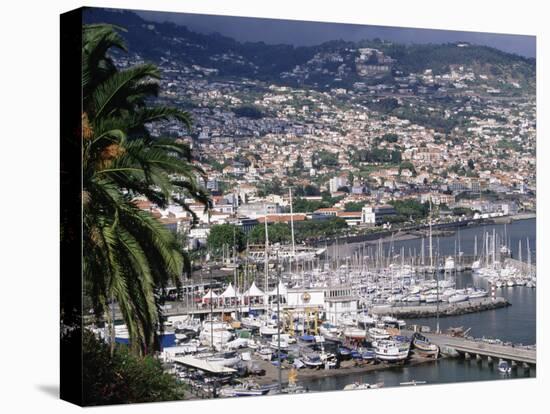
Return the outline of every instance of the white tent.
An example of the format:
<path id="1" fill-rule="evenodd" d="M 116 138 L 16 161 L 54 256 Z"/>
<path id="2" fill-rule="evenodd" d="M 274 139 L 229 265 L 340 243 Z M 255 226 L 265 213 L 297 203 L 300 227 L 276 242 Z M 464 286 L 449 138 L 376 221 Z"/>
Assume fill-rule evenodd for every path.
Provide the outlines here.
<path id="1" fill-rule="evenodd" d="M 287 294 L 287 289 L 285 285 L 280 281 L 279 282 L 279 295 L 282 296 L 286 296 Z M 277 294 L 277 287 L 276 287 L 268 294 L 271 296 L 276 296 Z"/>
<path id="2" fill-rule="evenodd" d="M 244 293 L 244 296 L 249 297 L 262 297 L 264 296 L 264 292 L 257 287 L 255 283 L 256 282 L 253 282 L 249 289 Z"/>
<path id="3" fill-rule="evenodd" d="M 237 294 L 231 283 L 232 282 L 230 282 L 226 289 L 220 296 L 220 297 L 225 298 L 234 298 L 238 295 Z"/>
<path id="4" fill-rule="evenodd" d="M 214 300 L 219 298 L 219 296 L 214 292 L 209 289 L 206 293 L 202 298 L 202 300 L 203 302 L 211 300 L 214 301 Z"/>

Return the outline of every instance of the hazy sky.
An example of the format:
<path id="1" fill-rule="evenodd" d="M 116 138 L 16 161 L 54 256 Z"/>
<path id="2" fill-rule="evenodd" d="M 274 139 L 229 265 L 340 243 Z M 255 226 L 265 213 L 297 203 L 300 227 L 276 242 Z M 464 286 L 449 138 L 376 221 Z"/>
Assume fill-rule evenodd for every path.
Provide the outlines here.
<path id="1" fill-rule="evenodd" d="M 536 53 L 535 36 L 455 31 L 377 26 L 336 23 L 326 23 L 254 18 L 207 15 L 181 13 L 138 11 L 139 15 L 146 20 L 161 21 L 169 21 L 186 26 L 192 30 L 203 33 L 217 32 L 240 41 L 263 41 L 267 43 L 284 43 L 298 45 L 316 45 L 326 41 L 340 39 L 353 41 L 377 38 L 402 43 L 443 43 L 459 41 L 465 41 L 481 45 L 485 45 L 529 57 L 535 57 Z"/>

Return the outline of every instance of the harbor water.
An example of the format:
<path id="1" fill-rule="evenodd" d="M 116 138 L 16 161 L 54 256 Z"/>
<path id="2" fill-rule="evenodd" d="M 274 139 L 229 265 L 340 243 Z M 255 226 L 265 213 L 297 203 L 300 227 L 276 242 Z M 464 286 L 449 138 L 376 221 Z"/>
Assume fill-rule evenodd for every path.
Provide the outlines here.
<path id="1" fill-rule="evenodd" d="M 309 380 L 303 383 L 312 391 L 342 390 L 345 385 L 356 382 L 370 384 L 384 382 L 384 387 L 397 386 L 402 382 L 417 381 L 424 381 L 428 384 L 534 377 L 536 373 L 535 367 L 528 370 L 521 367 L 514 368 L 510 374 L 504 375 L 498 371 L 496 365 L 489 365 L 487 361 L 479 362 L 474 360 L 454 359 L 441 359 L 437 361 L 415 366 L 397 366 L 390 369 L 360 374 L 354 374 Z M 505 297 L 511 303 L 509 307 L 469 314 L 439 318 L 439 326 L 442 331 L 450 327 L 470 328 L 468 335 L 478 338 L 497 338 L 503 341 L 527 345 L 536 344 L 536 289 L 516 286 L 497 289 L 497 295 Z M 441 237 L 434 243 L 434 249 L 438 248 L 441 256 L 454 254 L 459 236 L 461 249 L 465 255 L 472 255 L 474 251 L 474 239 L 477 234 L 479 250 L 486 231 L 492 233 L 494 228 L 496 233 L 504 235 L 504 225 L 489 225 L 462 229 L 453 236 Z M 536 263 L 536 219 L 516 221 L 506 226 L 506 237 L 514 259 L 519 257 L 519 240 L 522 240 L 522 259 L 526 261 L 526 240 L 529 239 L 532 264 Z M 471 272 L 463 272 L 456 275 L 457 289 L 471 286 L 487 288 L 487 281 Z M 420 251 L 420 239 L 393 242 L 393 247 L 398 253 L 402 248 Z M 406 319 L 408 325 L 416 324 L 429 326 L 434 330 L 436 326 L 436 318 Z M 340 247 L 353 251 L 358 247 L 349 245 Z"/>

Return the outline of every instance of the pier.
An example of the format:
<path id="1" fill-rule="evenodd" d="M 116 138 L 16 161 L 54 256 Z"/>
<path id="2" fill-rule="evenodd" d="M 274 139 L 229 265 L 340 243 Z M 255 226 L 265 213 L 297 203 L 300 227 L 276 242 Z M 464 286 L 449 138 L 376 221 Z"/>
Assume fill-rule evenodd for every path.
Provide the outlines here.
<path id="1" fill-rule="evenodd" d="M 428 333 L 423 333 L 430 341 L 438 345 L 443 352 L 453 356 L 463 357 L 467 359 L 472 358 L 479 360 L 486 359 L 490 362 L 501 359 L 509 361 L 513 364 L 521 363 L 525 367 L 536 366 L 536 350 L 510 345 L 494 344 L 482 341 L 469 339 L 461 337 L 454 337 L 446 334 Z M 414 331 L 403 331 L 408 335 L 412 335 Z"/>

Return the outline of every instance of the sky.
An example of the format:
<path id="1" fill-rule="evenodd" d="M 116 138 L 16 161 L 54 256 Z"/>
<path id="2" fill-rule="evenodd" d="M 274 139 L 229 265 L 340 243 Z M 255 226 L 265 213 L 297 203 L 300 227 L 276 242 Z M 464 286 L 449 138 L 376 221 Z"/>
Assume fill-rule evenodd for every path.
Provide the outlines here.
<path id="1" fill-rule="evenodd" d="M 489 46 L 508 52 L 528 57 L 536 57 L 536 36 L 457 31 L 349 24 L 312 22 L 256 18 L 146 11 L 135 12 L 145 19 L 159 22 L 168 21 L 185 26 L 194 31 L 206 34 L 216 32 L 240 41 L 263 41 L 269 44 L 292 44 L 298 46 L 307 46 L 316 45 L 331 40 L 343 40 L 354 41 L 377 38 L 398 43 L 443 43 L 460 41 Z"/>

